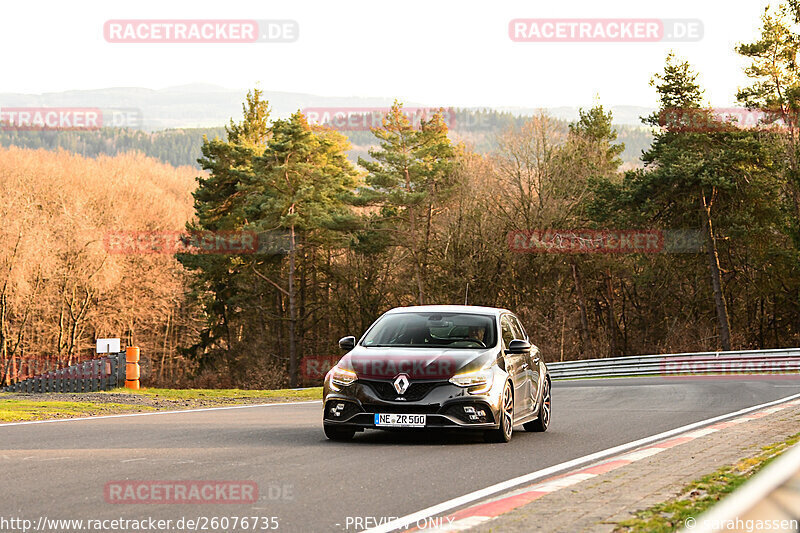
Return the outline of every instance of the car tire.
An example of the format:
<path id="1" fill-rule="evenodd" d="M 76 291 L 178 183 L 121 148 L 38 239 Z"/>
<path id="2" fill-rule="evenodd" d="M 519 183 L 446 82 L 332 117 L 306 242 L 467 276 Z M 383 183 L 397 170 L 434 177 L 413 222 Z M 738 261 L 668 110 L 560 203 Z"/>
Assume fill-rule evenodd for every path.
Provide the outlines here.
<path id="1" fill-rule="evenodd" d="M 542 432 L 546 431 L 549 425 L 551 414 L 551 388 L 549 379 L 545 379 L 544 388 L 542 399 L 537 415 L 537 419 L 523 424 L 523 428 L 527 431 L 532 432 Z"/>
<path id="2" fill-rule="evenodd" d="M 327 438 L 334 441 L 348 441 L 352 439 L 356 431 L 354 428 L 338 427 L 326 424 L 324 427 L 324 431 Z"/>
<path id="3" fill-rule="evenodd" d="M 501 401 L 500 420 L 500 428 L 486 431 L 483 438 L 488 442 L 501 443 L 506 443 L 510 441 L 512 436 L 513 430 L 514 407 L 513 398 L 513 390 L 510 382 L 506 382 L 503 392 L 503 396 Z"/>

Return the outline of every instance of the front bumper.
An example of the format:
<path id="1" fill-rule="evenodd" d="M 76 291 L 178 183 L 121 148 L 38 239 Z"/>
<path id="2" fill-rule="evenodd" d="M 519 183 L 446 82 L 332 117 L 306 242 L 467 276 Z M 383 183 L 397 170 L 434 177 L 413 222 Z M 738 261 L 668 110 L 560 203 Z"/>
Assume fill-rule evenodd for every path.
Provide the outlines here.
<path id="1" fill-rule="evenodd" d="M 327 378 L 324 386 L 323 423 L 329 425 L 354 427 L 361 429 L 396 429 L 375 426 L 375 413 L 427 414 L 425 429 L 443 429 L 452 428 L 475 429 L 495 429 L 499 427 L 500 401 L 504 379 L 495 379 L 491 390 L 481 394 L 470 394 L 466 388 L 459 387 L 445 381 L 432 381 L 420 380 L 412 382 L 419 385 L 420 392 L 411 396 L 411 400 L 398 400 L 397 394 L 389 394 L 386 386 L 391 384 L 391 380 L 358 380 L 346 387 L 332 387 Z"/>

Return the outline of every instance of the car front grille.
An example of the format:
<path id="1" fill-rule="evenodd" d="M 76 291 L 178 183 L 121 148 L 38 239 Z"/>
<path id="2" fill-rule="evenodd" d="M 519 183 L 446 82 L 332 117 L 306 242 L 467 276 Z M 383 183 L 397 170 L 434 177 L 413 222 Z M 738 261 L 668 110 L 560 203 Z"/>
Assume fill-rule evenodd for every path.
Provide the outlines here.
<path id="1" fill-rule="evenodd" d="M 374 391 L 377 396 L 383 400 L 393 401 L 398 398 L 402 398 L 407 401 L 417 401 L 421 400 L 432 390 L 439 385 L 444 385 L 448 382 L 436 381 L 412 381 L 404 394 L 398 394 L 393 385 L 393 380 L 363 380 L 359 379 L 358 382 L 368 386 Z"/>
<path id="2" fill-rule="evenodd" d="M 417 405 L 415 404 L 401 405 L 383 405 L 363 404 L 362 407 L 368 413 L 390 413 L 413 414 L 434 414 L 439 412 L 440 404 Z"/>

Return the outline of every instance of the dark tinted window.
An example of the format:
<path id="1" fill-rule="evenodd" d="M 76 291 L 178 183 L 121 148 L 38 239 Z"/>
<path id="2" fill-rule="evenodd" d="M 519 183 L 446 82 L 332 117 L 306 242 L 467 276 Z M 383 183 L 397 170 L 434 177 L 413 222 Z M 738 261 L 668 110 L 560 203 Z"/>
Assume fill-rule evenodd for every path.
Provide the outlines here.
<path id="1" fill-rule="evenodd" d="M 362 346 L 374 346 L 434 347 L 439 346 L 453 348 L 480 348 L 494 346 L 496 342 L 495 320 L 493 316 L 462 313 L 410 313 L 394 313 L 383 316 L 368 333 L 362 342 Z"/>

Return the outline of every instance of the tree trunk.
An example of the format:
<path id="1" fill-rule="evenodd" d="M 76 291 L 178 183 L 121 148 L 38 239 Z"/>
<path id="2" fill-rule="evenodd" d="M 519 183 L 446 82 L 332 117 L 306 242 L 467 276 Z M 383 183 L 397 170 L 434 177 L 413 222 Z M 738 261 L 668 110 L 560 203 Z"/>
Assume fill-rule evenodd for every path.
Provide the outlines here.
<path id="1" fill-rule="evenodd" d="M 614 295 L 612 274 L 610 269 L 608 269 L 606 275 L 607 307 L 607 316 L 609 336 L 609 356 L 614 357 L 617 353 L 617 324 L 614 309 Z"/>
<path id="2" fill-rule="evenodd" d="M 583 355 L 591 351 L 588 322 L 585 300 L 580 277 L 576 263 L 573 261 L 571 266 L 578 304 L 580 313 L 581 325 L 581 343 L 582 355 Z"/>
<path id="3" fill-rule="evenodd" d="M 720 266 L 716 240 L 713 228 L 711 214 L 712 201 L 707 200 L 705 194 L 703 194 L 704 220 L 706 226 L 708 246 L 708 255 L 710 271 L 718 324 L 720 343 L 723 351 L 731 351 L 729 319 L 722 283 Z"/>
<path id="4" fill-rule="evenodd" d="M 298 378 L 297 373 L 298 362 L 297 362 L 296 339 L 296 298 L 294 282 L 295 272 L 295 260 L 296 250 L 295 229 L 293 224 L 290 229 L 289 271 L 288 282 L 289 316 L 290 314 L 289 327 L 289 369 L 290 387 L 293 388 L 297 387 Z"/>
<path id="5" fill-rule="evenodd" d="M 418 293 L 418 304 L 423 306 L 425 302 L 423 277 L 421 262 L 421 253 L 418 246 L 418 239 L 416 225 L 416 217 L 413 205 L 408 206 L 410 238 L 410 248 L 414 265 L 414 272 Z M 405 169 L 406 186 L 406 190 L 410 192 L 411 190 L 410 177 L 408 169 Z"/>
<path id="6" fill-rule="evenodd" d="M 159 379 L 163 384 L 165 366 L 166 362 L 167 350 L 168 339 L 170 330 L 170 325 L 172 313 L 172 309 L 170 309 L 168 313 L 167 321 L 165 329 L 163 346 L 162 347 L 162 354 L 159 371 Z"/>

